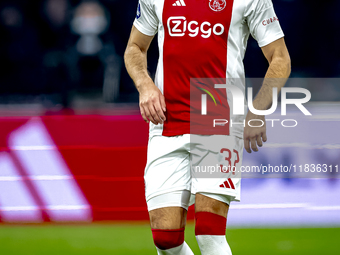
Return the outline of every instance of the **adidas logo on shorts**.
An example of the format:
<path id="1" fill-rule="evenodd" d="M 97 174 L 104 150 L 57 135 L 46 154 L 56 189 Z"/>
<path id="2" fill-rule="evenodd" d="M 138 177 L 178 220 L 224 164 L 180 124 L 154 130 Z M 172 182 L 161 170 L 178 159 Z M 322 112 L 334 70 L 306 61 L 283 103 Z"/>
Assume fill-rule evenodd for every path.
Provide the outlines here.
<path id="1" fill-rule="evenodd" d="M 219 186 L 220 187 L 222 188 L 235 189 L 234 185 L 231 179 L 229 177 L 229 179 Z"/>

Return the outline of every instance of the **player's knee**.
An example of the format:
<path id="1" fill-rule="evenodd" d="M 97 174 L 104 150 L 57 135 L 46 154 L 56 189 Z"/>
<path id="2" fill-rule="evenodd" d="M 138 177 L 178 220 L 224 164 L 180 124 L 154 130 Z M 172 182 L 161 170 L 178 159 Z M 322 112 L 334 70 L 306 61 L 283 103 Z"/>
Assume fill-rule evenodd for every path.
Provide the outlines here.
<path id="1" fill-rule="evenodd" d="M 226 229 L 226 218 L 222 216 L 209 212 L 196 212 L 195 216 L 196 220 L 195 229 L 195 234 L 196 236 L 201 235 L 225 235 Z"/>
<path id="2" fill-rule="evenodd" d="M 155 246 L 162 250 L 166 250 L 177 247 L 183 244 L 184 242 L 184 228 L 180 228 L 182 229 L 167 230 L 157 229 L 152 229 L 153 238 Z"/>
<path id="3" fill-rule="evenodd" d="M 215 194 L 202 193 L 198 193 L 197 195 L 196 193 L 195 204 L 195 208 L 196 212 L 208 212 L 220 215 L 226 217 L 228 212 L 229 208 L 230 201 L 227 196 L 223 195 Z"/>
<path id="4" fill-rule="evenodd" d="M 161 208 L 150 211 L 149 214 L 151 226 L 152 229 L 179 229 L 185 227 L 186 221 L 186 216 L 187 212 L 185 209 L 178 207 L 167 207 L 165 208 Z"/>

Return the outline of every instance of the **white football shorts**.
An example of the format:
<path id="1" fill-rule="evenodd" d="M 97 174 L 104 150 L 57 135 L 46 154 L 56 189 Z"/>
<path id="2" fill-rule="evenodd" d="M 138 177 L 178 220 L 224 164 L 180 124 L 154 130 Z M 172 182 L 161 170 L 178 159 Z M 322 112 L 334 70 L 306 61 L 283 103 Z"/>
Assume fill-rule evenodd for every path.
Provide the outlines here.
<path id="1" fill-rule="evenodd" d="M 194 203 L 195 194 L 199 193 L 217 200 L 230 204 L 231 201 L 240 201 L 241 174 L 240 169 L 242 162 L 244 144 L 242 139 L 234 136 L 218 135 L 205 136 L 201 135 L 192 135 L 187 134 L 179 136 L 169 137 L 156 135 L 149 137 L 147 161 L 144 178 L 145 182 L 145 193 L 149 211 L 160 208 L 177 206 L 188 209 L 188 206 Z"/>

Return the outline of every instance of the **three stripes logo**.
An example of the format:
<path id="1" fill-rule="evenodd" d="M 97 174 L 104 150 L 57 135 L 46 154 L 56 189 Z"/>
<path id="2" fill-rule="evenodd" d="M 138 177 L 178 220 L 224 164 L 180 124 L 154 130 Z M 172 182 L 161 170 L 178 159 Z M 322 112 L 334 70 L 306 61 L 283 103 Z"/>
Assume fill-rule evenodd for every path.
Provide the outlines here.
<path id="1" fill-rule="evenodd" d="M 219 187 L 224 188 L 230 189 L 230 188 L 235 190 L 235 187 L 231 179 L 229 178 L 228 177 L 227 181 L 226 181 L 219 186 Z"/>
<path id="2" fill-rule="evenodd" d="M 173 5 L 174 6 L 186 6 L 186 5 L 184 1 L 185 0 L 180 0 L 176 1 Z"/>
<path id="3" fill-rule="evenodd" d="M 43 122 L 38 118 L 33 118 L 8 134 L 8 147 L 5 151 L 0 149 L 0 222 L 41 222 L 45 221 L 58 222 L 92 221 L 92 210 L 90 205 L 72 173 L 67 165 Z"/>

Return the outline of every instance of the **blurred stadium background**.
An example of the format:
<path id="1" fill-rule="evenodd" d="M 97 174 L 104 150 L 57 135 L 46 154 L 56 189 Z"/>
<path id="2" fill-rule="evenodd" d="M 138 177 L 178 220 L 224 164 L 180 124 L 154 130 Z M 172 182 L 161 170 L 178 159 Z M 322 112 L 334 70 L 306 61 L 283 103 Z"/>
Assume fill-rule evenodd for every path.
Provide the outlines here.
<path id="1" fill-rule="evenodd" d="M 138 95 L 123 65 L 123 55 L 137 7 L 137 0 L 112 0 L 90 1 L 68 0 L 37 0 L 33 1 L 1 0 L 0 6 L 0 254 L 154 254 L 144 195 L 143 171 L 146 160 L 148 128 L 139 115 Z M 317 164 L 340 165 L 340 88 L 339 83 L 340 69 L 339 26 L 338 17 L 340 1 L 272 0 L 286 36 L 286 42 L 291 55 L 293 79 L 288 86 L 306 87 L 312 94 L 312 101 L 308 106 L 314 117 L 307 119 L 293 108 L 290 112 L 301 125 L 294 130 L 269 129 L 269 142 L 259 154 L 244 155 L 244 165 Z M 228 240 L 235 254 L 337 254 L 338 250 L 336 245 L 340 235 L 340 182 L 335 172 L 326 174 L 321 178 L 293 178 L 289 174 L 278 178 L 263 178 L 259 176 L 243 180 L 242 202 L 232 204 L 228 220 Z M 247 77 L 263 77 L 267 64 L 256 42 L 250 39 L 245 64 Z M 199 251 L 195 241 L 193 223 L 193 208 L 190 208 L 186 239 L 197 255 Z M 158 57 L 157 42 L 153 41 L 149 55 L 149 71 L 154 75 Z"/>

